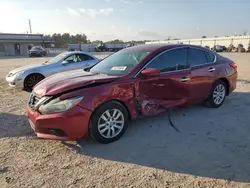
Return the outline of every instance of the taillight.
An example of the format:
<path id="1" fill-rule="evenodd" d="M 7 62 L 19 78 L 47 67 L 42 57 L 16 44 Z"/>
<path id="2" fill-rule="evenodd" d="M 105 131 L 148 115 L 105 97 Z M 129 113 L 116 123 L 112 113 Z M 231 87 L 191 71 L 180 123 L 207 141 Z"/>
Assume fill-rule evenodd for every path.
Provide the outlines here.
<path id="1" fill-rule="evenodd" d="M 236 70 L 237 70 L 238 67 L 237 66 L 235 63 L 229 63 L 229 66 Z"/>

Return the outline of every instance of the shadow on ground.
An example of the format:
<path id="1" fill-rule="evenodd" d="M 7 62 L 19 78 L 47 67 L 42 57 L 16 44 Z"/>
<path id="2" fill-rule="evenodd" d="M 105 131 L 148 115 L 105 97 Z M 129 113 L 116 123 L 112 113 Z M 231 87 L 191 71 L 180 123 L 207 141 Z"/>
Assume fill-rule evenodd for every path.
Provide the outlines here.
<path id="1" fill-rule="evenodd" d="M 65 143 L 65 145 L 83 155 L 96 157 L 108 160 L 130 163 L 149 167 L 198 176 L 216 178 L 244 182 L 250 182 L 250 135 L 250 118 L 249 114 L 250 98 L 250 93 L 239 93 L 235 92 L 226 100 L 223 106 L 217 109 L 211 109 L 201 106 L 195 106 L 173 112 L 171 116 L 173 122 L 180 132 L 178 132 L 170 126 L 166 113 L 155 117 L 138 120 L 131 122 L 126 134 L 119 140 L 111 144 L 106 145 L 95 142 L 88 138 L 75 144 Z"/>
<path id="2" fill-rule="evenodd" d="M 34 135 L 33 131 L 30 127 L 27 118 L 27 116 L 23 115 L 19 115 L 7 113 L 4 113 L 0 112 L 0 138 L 5 137 L 15 137 L 26 136 L 30 136 Z"/>

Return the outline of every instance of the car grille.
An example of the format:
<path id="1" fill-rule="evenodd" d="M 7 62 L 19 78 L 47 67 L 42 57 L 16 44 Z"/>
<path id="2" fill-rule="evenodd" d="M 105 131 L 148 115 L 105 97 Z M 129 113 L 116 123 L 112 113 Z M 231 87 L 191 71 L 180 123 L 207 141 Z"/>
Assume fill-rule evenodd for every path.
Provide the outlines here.
<path id="1" fill-rule="evenodd" d="M 34 111 L 37 104 L 41 98 L 41 97 L 38 96 L 33 93 L 31 93 L 28 101 L 28 104 Z"/>

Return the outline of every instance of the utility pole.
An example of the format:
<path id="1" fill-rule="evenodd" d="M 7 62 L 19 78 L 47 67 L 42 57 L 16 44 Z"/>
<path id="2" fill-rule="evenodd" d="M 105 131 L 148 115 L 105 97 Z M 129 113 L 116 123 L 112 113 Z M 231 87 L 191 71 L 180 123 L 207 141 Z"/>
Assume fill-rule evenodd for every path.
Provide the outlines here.
<path id="1" fill-rule="evenodd" d="M 29 18 L 28 22 L 29 20 L 29 24 L 30 34 L 32 34 L 31 26 L 31 22 Z"/>

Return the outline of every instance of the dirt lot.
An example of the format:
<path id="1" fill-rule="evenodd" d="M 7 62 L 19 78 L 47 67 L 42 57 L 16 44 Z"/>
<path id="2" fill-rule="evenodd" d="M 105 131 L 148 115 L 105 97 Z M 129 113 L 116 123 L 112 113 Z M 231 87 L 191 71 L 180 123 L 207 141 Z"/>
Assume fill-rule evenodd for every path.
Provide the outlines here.
<path id="1" fill-rule="evenodd" d="M 176 132 L 170 125 L 166 114 L 162 114 L 156 117 L 131 122 L 126 134 L 117 142 L 106 145 L 97 143 L 88 138 L 78 142 L 65 142 L 37 139 L 27 122 L 25 109 L 28 93 L 14 90 L 8 87 L 5 81 L 6 74 L 12 69 L 23 65 L 45 61 L 45 58 L 0 59 L 0 183 L 1 187 L 46 187 L 50 188 L 79 187 L 207 187 L 250 187 L 250 108 L 250 54 L 232 54 L 223 54 L 235 61 L 239 67 L 239 79 L 236 91 L 227 98 L 223 106 L 218 109 L 210 109 L 203 106 L 194 106 L 173 112 L 172 117 L 173 122 L 180 132 Z"/>

